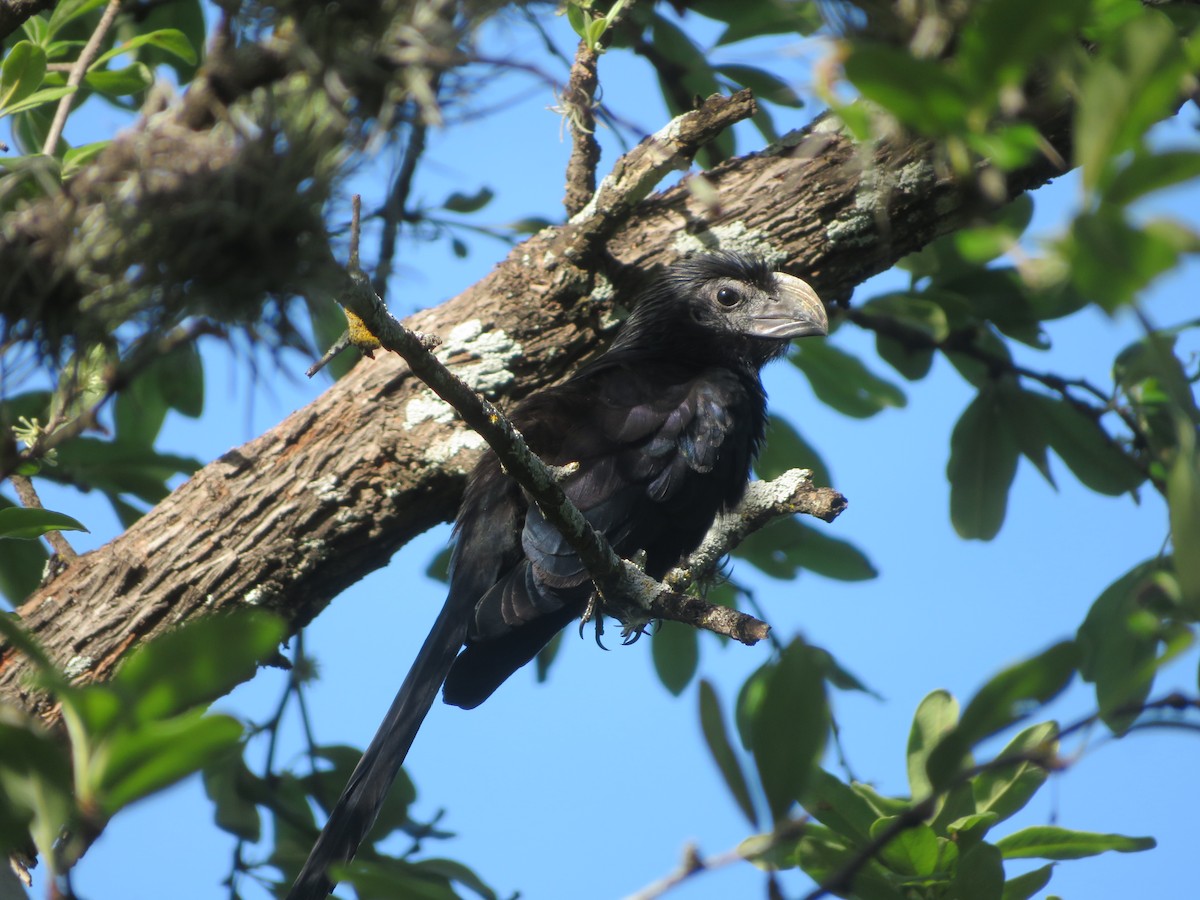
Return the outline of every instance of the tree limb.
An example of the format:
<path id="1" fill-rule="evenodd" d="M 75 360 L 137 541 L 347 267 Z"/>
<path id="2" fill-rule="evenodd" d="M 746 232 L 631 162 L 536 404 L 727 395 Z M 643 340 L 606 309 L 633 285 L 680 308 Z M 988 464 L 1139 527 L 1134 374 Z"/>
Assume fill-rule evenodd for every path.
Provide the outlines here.
<path id="1" fill-rule="evenodd" d="M 300 627 L 346 587 L 384 564 L 409 539 L 451 515 L 481 443 L 402 365 L 383 359 L 357 368 L 315 400 L 261 436 L 213 461 L 115 541 L 86 555 L 30 597 L 21 610 L 26 626 L 56 662 L 83 680 L 106 679 L 127 648 L 195 616 L 248 605 L 269 607 Z M 593 206 L 620 214 L 546 230 L 517 247 L 486 278 L 459 296 L 406 322 L 411 329 L 445 336 L 439 358 L 490 400 L 509 404 L 560 378 L 602 343 L 611 326 L 611 296 L 689 250 L 719 246 L 761 254 L 809 281 L 823 297 L 847 296 L 854 285 L 971 218 L 980 200 L 937 166 L 930 145 L 900 137 L 877 143 L 868 162 L 832 119 L 824 118 L 759 154 L 734 159 L 705 173 L 720 202 L 704 203 L 683 185 L 637 202 L 638 193 L 612 193 L 629 175 L 627 162 L 602 184 Z M 49 698 L 31 691 L 22 677 L 28 666 L 11 649 L 0 650 L 0 696 L 52 722 L 58 717 Z M 1065 157 L 1070 110 L 1056 107 L 1038 125 Z M 1043 158 L 1010 178 L 1014 192 L 1040 184 L 1060 172 Z M 598 247 L 611 262 L 604 275 L 569 263 L 566 250 L 581 258 Z M 11 222 L 17 232 L 33 219 Z M 645 142 L 632 152 L 651 153 Z"/>

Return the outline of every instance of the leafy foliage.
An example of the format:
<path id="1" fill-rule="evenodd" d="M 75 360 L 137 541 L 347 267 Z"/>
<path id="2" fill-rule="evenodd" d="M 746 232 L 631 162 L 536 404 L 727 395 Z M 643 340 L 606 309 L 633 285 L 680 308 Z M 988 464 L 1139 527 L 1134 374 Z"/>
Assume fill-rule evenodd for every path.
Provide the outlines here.
<path id="1" fill-rule="evenodd" d="M 820 767 L 833 724 L 829 689 L 868 690 L 827 651 L 796 638 L 742 684 L 729 724 L 694 631 L 668 622 L 652 638 L 654 670 L 673 695 L 697 687 L 701 733 L 737 809 L 757 833 L 742 845 L 742 855 L 767 869 L 799 869 L 837 893 L 862 898 L 1029 898 L 1048 886 L 1057 861 L 1152 848 L 1154 840 L 1039 825 L 996 835 L 1064 765 L 1058 741 L 1073 726 L 1037 720 L 1076 674 L 1095 689 L 1097 717 L 1118 736 L 1145 722 L 1159 670 L 1193 645 L 1200 611 L 1200 462 L 1196 359 L 1186 349 L 1200 321 L 1154 327 L 1139 306 L 1148 287 L 1200 251 L 1192 226 L 1143 213 L 1144 198 L 1200 179 L 1200 152 L 1155 141 L 1152 127 L 1178 110 L 1200 67 L 1200 15 L 1185 5 L 1116 0 L 987 0 L 966 4 L 831 4 L 749 0 L 625 4 L 571 0 L 560 23 L 531 8 L 548 41 L 580 39 L 595 50 L 634 55 L 649 66 L 668 111 L 680 113 L 711 92 L 751 87 L 761 104 L 753 122 L 766 141 L 779 139 L 779 121 L 811 102 L 806 86 L 774 71 L 764 38 L 830 34 L 837 51 L 812 71 L 816 92 L 864 146 L 902 131 L 931 140 L 935 166 L 956 173 L 979 207 L 977 219 L 901 262 L 909 284 L 841 309 L 834 326 L 871 332 L 882 367 L 838 337 L 796 348 L 789 358 L 822 404 L 856 420 L 901 412 L 935 366 L 948 363 L 972 392 L 945 445 L 950 521 L 961 538 L 988 541 L 1001 532 L 1022 458 L 1052 485 L 1065 476 L 1098 495 L 1160 493 L 1167 505 L 1163 554 L 1137 563 L 1101 593 L 1074 635 L 995 674 L 962 709 L 947 691 L 932 691 L 916 709 L 907 747 L 908 796 L 893 796 Z M 158 447 L 167 414 L 207 415 L 199 337 L 227 330 L 277 347 L 333 343 L 346 321 L 322 291 L 309 291 L 303 327 L 291 321 L 295 283 L 322 284 L 315 248 L 337 224 L 334 184 L 380 145 L 418 157 L 428 108 L 466 90 L 452 67 L 430 82 L 429 68 L 395 61 L 397 8 L 327 12 L 253 4 L 230 17 L 231 34 L 244 49 L 266 35 L 297 38 L 288 81 L 237 101 L 196 167 L 194 200 L 256 209 L 234 229 L 214 215 L 215 254 L 177 259 L 180 244 L 145 224 L 152 195 L 129 194 L 132 215 L 77 232 L 70 259 L 4 268 L 20 276 L 51 272 L 40 293 L 14 276 L 0 312 L 0 465 L 5 473 L 104 495 L 127 527 L 201 462 Z M 7 645 L 35 660 L 42 684 L 63 706 L 70 741 L 63 744 L 8 707 L 0 707 L 0 843 L 34 843 L 55 872 L 69 870 L 90 836 L 127 805 L 201 768 L 218 826 L 243 842 L 273 841 L 263 859 L 233 873 L 294 875 L 315 834 L 317 816 L 354 768 L 356 749 L 311 745 L 308 774 L 251 766 L 242 724 L 202 710 L 272 652 L 283 632 L 261 616 L 200 622 L 145 645 L 104 685 L 74 686 L 4 613 L 0 628 Z M 14 145 L 0 160 L 0 215 L 18 217 L 48 198 L 84 198 L 113 141 L 73 144 L 53 124 L 59 109 L 73 119 L 83 104 L 128 114 L 161 89 L 163 66 L 186 88 L 204 65 L 205 19 L 199 0 L 127 7 L 102 34 L 103 0 L 62 0 L 0 43 L 0 113 Z M 419 854 L 419 842 L 449 835 L 409 816 L 416 788 L 402 775 L 365 854 L 344 873 L 361 897 L 495 895 L 466 865 Z M 510 242 L 554 223 L 542 214 L 488 224 L 500 192 L 473 172 L 439 202 L 393 192 L 380 216 L 419 240 L 445 240 L 455 258 L 467 257 L 476 234 Z M 866 552 L 822 529 L 788 518 L 750 537 L 734 555 L 775 580 L 810 574 L 852 582 L 878 575 Z M 1097 385 L 1038 365 L 1050 347 L 1046 324 L 1089 309 L 1141 316 L 1145 334 L 1114 358 L 1108 383 Z M 1034 211 L 1018 170 L 1056 152 L 1036 113 L 1049 105 L 1064 109 L 1083 192 L 1072 220 L 1049 242 L 1026 236 Z M 40 535 L 87 528 L 69 514 L 19 506 L 0 495 L 0 589 L 15 607 L 38 587 L 49 555 Z M 802 464 L 823 484 L 836 483 L 808 429 L 776 417 L 756 473 L 765 479 Z M 236 150 L 246 167 L 232 183 L 201 178 L 210 159 Z M 734 155 L 747 135 L 725 132 L 701 156 L 709 168 Z M 447 55 L 470 57 L 473 22 L 457 22 Z M 736 580 L 711 588 L 708 598 L 733 605 L 751 596 Z M 312 677 L 311 663 L 298 651 L 286 701 Z M 13 374 L 30 371 L 22 352 L 45 366 L 32 391 Z M 398 856 L 377 845 L 398 832 L 414 843 Z M 70 83 L 67 75 L 94 34 L 100 44 Z M 978 761 L 991 740 L 1020 728 L 1003 749 Z M 1018 874 L 1009 860 L 1050 860 Z M 557 643 L 537 661 L 544 678 Z"/>

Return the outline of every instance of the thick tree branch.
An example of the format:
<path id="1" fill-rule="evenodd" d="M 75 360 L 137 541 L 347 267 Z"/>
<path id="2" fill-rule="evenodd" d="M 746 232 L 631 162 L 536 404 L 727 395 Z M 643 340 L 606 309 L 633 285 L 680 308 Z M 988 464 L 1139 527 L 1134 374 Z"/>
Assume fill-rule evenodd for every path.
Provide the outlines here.
<path id="1" fill-rule="evenodd" d="M 402 365 L 387 357 L 360 367 L 268 432 L 211 463 L 119 538 L 80 559 L 32 596 L 22 610 L 25 624 L 57 662 L 82 680 L 106 679 L 126 649 L 189 618 L 245 605 L 269 606 L 299 627 L 346 587 L 383 564 L 410 538 L 451 515 L 481 442 Z M 459 296 L 406 322 L 409 328 L 445 337 L 439 356 L 454 372 L 502 406 L 558 379 L 600 346 L 610 327 L 611 295 L 689 250 L 717 246 L 760 253 L 809 281 L 823 297 L 847 296 L 854 285 L 971 218 L 979 200 L 936 166 L 930 145 L 901 138 L 878 143 L 869 164 L 833 120 L 823 119 L 763 152 L 727 162 L 705 173 L 720 203 L 703 203 L 683 185 L 636 203 L 637 194 L 618 195 L 613 211 L 630 212 L 629 218 L 603 217 L 545 231 L 517 247 L 489 276 Z M 22 676 L 27 664 L 9 649 L 0 653 L 0 696 L 54 721 L 53 704 L 29 690 Z M 1065 158 L 1069 110 L 1057 107 L 1037 124 Z M 1035 186 L 1060 173 L 1042 158 L 1009 179 L 1013 191 Z M 565 249 L 582 258 L 601 245 L 610 264 L 605 276 L 567 262 Z M 611 185 L 628 177 L 627 164 L 600 187 L 594 207 L 604 209 Z M 31 216 L 11 225 L 16 232 L 36 221 Z"/>

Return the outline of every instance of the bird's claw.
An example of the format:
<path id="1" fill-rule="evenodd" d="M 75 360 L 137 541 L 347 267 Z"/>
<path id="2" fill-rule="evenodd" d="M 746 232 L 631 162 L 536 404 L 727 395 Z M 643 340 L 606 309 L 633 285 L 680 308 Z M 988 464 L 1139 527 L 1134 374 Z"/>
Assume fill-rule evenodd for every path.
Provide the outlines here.
<path id="1" fill-rule="evenodd" d="M 594 638 L 596 643 L 601 649 L 608 650 L 601 640 L 603 633 L 603 614 L 601 610 L 598 592 L 593 592 L 589 599 L 579 625 L 579 634 L 582 639 L 585 627 L 590 622 L 595 621 L 595 629 Z"/>

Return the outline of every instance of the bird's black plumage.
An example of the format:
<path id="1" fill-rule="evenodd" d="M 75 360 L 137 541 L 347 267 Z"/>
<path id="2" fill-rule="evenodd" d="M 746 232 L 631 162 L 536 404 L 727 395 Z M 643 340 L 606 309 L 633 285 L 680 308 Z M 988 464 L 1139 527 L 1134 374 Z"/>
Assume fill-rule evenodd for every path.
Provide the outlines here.
<path id="1" fill-rule="evenodd" d="M 579 464 L 561 483 L 565 493 L 622 557 L 644 554 L 646 572 L 657 579 L 698 545 L 718 512 L 740 500 L 766 427 L 766 400 L 758 372 L 795 337 L 827 332 L 827 318 L 818 297 L 801 280 L 774 272 L 761 260 L 726 252 L 696 257 L 673 266 L 644 295 L 611 347 L 565 382 L 527 398 L 510 416 L 532 450 L 550 465 Z M 467 708 L 477 706 L 585 608 L 593 586 L 574 551 L 488 453 L 472 473 L 458 516 L 449 593 L 444 607 L 384 721 L 343 793 L 288 898 L 323 898 L 333 886 L 326 874 L 328 865 L 350 859 L 369 828 L 442 681 L 446 702 Z"/>

